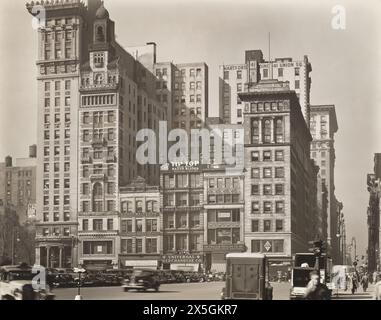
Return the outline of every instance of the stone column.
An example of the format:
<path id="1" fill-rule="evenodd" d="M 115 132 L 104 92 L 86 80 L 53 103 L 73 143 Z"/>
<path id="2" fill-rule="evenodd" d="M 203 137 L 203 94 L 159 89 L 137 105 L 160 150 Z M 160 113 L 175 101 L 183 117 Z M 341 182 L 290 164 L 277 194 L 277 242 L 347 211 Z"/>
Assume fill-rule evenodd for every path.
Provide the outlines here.
<path id="1" fill-rule="evenodd" d="M 63 266 L 63 251 L 64 247 L 60 246 L 62 247 L 59 247 L 59 268 L 62 268 Z"/>
<path id="2" fill-rule="evenodd" d="M 263 133 L 262 129 L 263 123 L 263 117 L 259 117 L 259 144 L 262 144 L 263 142 Z"/>
<path id="3" fill-rule="evenodd" d="M 50 268 L 50 246 L 46 246 L 46 268 Z"/>
<path id="4" fill-rule="evenodd" d="M 275 119 L 273 116 L 271 119 L 271 143 L 275 143 Z"/>
<path id="5" fill-rule="evenodd" d="M 35 265 L 41 265 L 41 249 L 40 247 L 36 247 L 35 250 Z"/>

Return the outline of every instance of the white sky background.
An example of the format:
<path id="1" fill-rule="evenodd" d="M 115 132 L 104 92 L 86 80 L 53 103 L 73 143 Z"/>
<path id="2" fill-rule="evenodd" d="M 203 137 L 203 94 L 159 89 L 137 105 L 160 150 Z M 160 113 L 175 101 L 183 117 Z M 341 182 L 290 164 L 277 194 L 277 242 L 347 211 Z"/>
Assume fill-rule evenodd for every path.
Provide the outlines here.
<path id="1" fill-rule="evenodd" d="M 348 242 L 353 235 L 357 238 L 357 246 L 363 253 L 367 243 L 366 209 L 368 204 L 368 194 L 366 190 L 366 174 L 373 171 L 373 153 L 381 151 L 381 140 L 377 135 L 380 131 L 380 108 L 381 92 L 380 87 L 381 61 L 379 44 L 381 25 L 378 21 L 381 13 L 381 0 L 360 1 L 348 0 L 344 1 L 260 0 L 205 0 L 201 1 L 175 0 L 158 1 L 154 0 L 106 0 L 105 5 L 116 24 L 117 41 L 123 46 L 141 45 L 152 40 L 158 44 L 157 61 L 172 61 L 176 63 L 205 61 L 209 67 L 209 105 L 211 117 L 216 115 L 218 103 L 218 65 L 244 62 L 244 50 L 261 48 L 267 60 L 268 54 L 268 32 L 271 32 L 271 57 L 290 57 L 300 60 L 306 53 L 312 65 L 311 104 L 335 104 L 339 128 L 336 138 L 336 195 L 344 205 Z M 37 35 L 31 26 L 31 16 L 27 13 L 24 0 L 2 0 L 0 15 L 0 160 L 9 154 L 15 157 L 27 157 L 29 144 L 36 143 L 36 79 Z M 346 30 L 335 30 L 331 29 L 332 7 L 338 4 L 346 8 Z"/>

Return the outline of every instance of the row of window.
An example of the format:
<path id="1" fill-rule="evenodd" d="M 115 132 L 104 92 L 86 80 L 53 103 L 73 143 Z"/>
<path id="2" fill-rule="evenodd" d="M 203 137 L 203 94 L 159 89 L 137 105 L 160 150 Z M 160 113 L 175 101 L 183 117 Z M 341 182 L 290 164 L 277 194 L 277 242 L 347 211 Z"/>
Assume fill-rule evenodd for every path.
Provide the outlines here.
<path id="1" fill-rule="evenodd" d="M 187 234 L 178 234 L 174 235 L 164 235 L 163 240 L 164 252 L 183 251 L 202 251 L 203 247 L 202 236 L 198 234 L 192 234 L 188 236 Z"/>
<path id="2" fill-rule="evenodd" d="M 83 96 L 82 99 L 82 106 L 87 106 L 106 105 L 113 105 L 115 102 L 115 95 L 111 94 L 107 94 L 109 95 L 101 95 Z"/>
<path id="3" fill-rule="evenodd" d="M 61 147 L 59 146 L 54 146 L 54 150 L 53 155 L 55 156 L 59 156 L 60 154 Z M 64 155 L 66 156 L 70 155 L 70 146 L 64 146 Z M 46 157 L 50 155 L 50 147 L 44 147 L 44 156 Z M 49 171 L 45 171 L 43 172 L 47 172 Z M 66 136 L 65 137 L 66 139 Z M 56 173 L 56 170 L 55 171 Z"/>
<path id="4" fill-rule="evenodd" d="M 122 254 L 143 253 L 157 253 L 158 251 L 158 247 L 157 238 L 146 238 L 144 239 L 140 238 L 137 238 L 133 239 L 121 239 L 121 252 Z M 145 252 L 143 252 L 143 240 L 145 240 Z"/>
<path id="5" fill-rule="evenodd" d="M 284 207 L 284 201 L 275 201 L 275 211 L 274 210 L 273 205 L 274 207 L 274 203 L 271 201 L 263 201 L 262 212 L 262 213 L 266 214 L 277 213 L 284 213 L 285 208 Z M 261 213 L 260 201 L 253 201 L 252 204 L 252 214 L 257 214 Z"/>
<path id="6" fill-rule="evenodd" d="M 115 169 L 114 165 L 108 165 L 104 169 L 102 164 L 97 164 L 93 166 L 92 170 L 91 170 L 93 174 L 100 174 L 107 173 L 108 178 L 109 177 L 113 177 L 115 174 Z M 85 164 L 82 168 L 82 177 L 85 178 L 89 178 L 90 172 L 90 167 L 86 165 Z"/>
<path id="7" fill-rule="evenodd" d="M 199 206 L 200 204 L 200 193 L 190 193 L 188 196 L 188 193 L 174 193 L 170 194 L 165 194 L 164 197 L 164 206 L 175 206 L 175 205 L 180 207 L 185 206 Z"/>
<path id="8" fill-rule="evenodd" d="M 262 153 L 262 158 L 260 158 L 261 151 L 253 151 L 251 154 L 251 159 L 253 162 L 264 161 L 273 161 L 273 154 L 272 150 L 264 150 Z M 274 155 L 275 156 L 274 160 L 277 161 L 284 161 L 284 151 L 282 150 L 275 150 Z"/>
<path id="9" fill-rule="evenodd" d="M 111 195 L 115 193 L 116 184 L 113 182 L 108 182 L 104 184 L 106 184 L 106 188 L 105 189 L 107 194 Z M 103 194 L 103 189 L 100 183 L 96 183 L 93 187 L 93 195 L 96 196 L 102 196 Z M 82 183 L 81 186 L 81 195 L 89 195 L 90 193 L 90 183 Z"/>
<path id="10" fill-rule="evenodd" d="M 276 119 L 265 119 L 261 120 L 257 119 L 253 119 L 251 123 L 251 127 L 252 143 L 259 143 L 261 138 L 262 142 L 267 143 L 271 143 L 273 138 L 276 143 L 284 143 L 284 127 L 282 118 L 278 118 Z"/>
<path id="11" fill-rule="evenodd" d="M 54 162 L 53 166 L 54 172 L 60 172 L 60 163 L 58 162 Z M 49 173 L 50 171 L 50 163 L 46 162 L 44 164 L 44 173 Z M 64 165 L 64 172 L 68 172 L 70 169 L 70 164 L 69 162 L 65 162 Z M 70 154 L 69 150 L 66 149 L 66 146 L 65 149 L 65 155 L 69 155 Z"/>
<path id="12" fill-rule="evenodd" d="M 223 79 L 225 80 L 229 80 L 230 75 L 230 71 L 228 70 L 224 70 Z M 242 70 L 236 70 L 235 75 L 236 73 L 236 79 L 242 79 Z"/>
<path id="13" fill-rule="evenodd" d="M 262 178 L 269 178 L 273 178 L 273 170 L 274 172 L 274 177 L 277 178 L 284 178 L 285 176 L 285 172 L 284 167 L 274 167 L 276 168 L 269 167 L 266 167 L 262 168 Z M 251 178 L 258 179 L 260 179 L 261 178 L 260 174 L 261 168 L 256 167 L 251 169 Z"/>
<path id="14" fill-rule="evenodd" d="M 56 123 L 56 124 L 61 122 L 61 114 L 57 113 L 55 114 L 54 115 L 54 123 Z M 44 117 L 44 124 L 50 124 L 50 114 L 45 114 Z M 65 123 L 71 122 L 70 121 L 70 113 L 65 113 L 64 115 L 64 119 Z"/>
<path id="15" fill-rule="evenodd" d="M 64 83 L 64 87 L 65 91 L 67 91 L 71 90 L 71 80 L 65 80 Z M 44 83 L 45 92 L 50 92 L 51 88 L 51 83 L 53 82 L 48 81 Z M 55 91 L 60 91 L 61 89 L 61 81 L 54 81 L 54 87 Z"/>
<path id="16" fill-rule="evenodd" d="M 279 195 L 284 195 L 285 192 L 283 184 L 275 184 L 274 186 L 271 184 L 266 184 L 262 185 L 263 192 L 261 193 L 264 195 L 274 195 L 272 194 Z M 254 195 L 260 195 L 260 185 L 257 184 L 253 184 L 251 188 L 251 194 Z M 275 191 L 274 193 L 273 189 L 275 185 Z"/>
<path id="17" fill-rule="evenodd" d="M 60 139 L 61 137 L 61 131 L 60 129 L 56 129 L 55 131 L 54 129 L 54 139 Z M 65 139 L 69 139 L 70 137 L 70 129 L 64 129 L 63 132 L 64 133 L 63 136 Z M 45 130 L 44 133 L 44 138 L 45 140 L 49 140 L 50 138 L 50 130 Z M 49 147 L 45 147 L 44 150 L 45 150 L 44 153 L 45 156 L 49 156 Z"/>
<path id="18" fill-rule="evenodd" d="M 112 219 L 107 219 L 106 225 L 104 225 L 103 220 L 104 219 L 93 219 L 92 222 L 92 230 L 95 231 L 113 231 L 114 229 L 114 220 Z M 89 220 L 87 219 L 83 219 L 82 222 L 82 230 L 84 231 L 88 231 L 89 229 Z"/>
<path id="19" fill-rule="evenodd" d="M 144 202 L 141 200 L 136 200 L 135 203 L 135 207 L 133 201 L 122 201 L 121 204 L 121 210 L 123 213 L 132 212 L 140 213 L 144 212 Z M 159 206 L 159 202 L 154 200 L 147 200 L 145 206 L 145 212 L 159 212 L 160 210 Z"/>
<path id="20" fill-rule="evenodd" d="M 60 179 L 54 179 L 53 182 L 54 189 L 56 189 L 60 188 Z M 63 186 L 66 190 L 66 188 L 70 188 L 70 179 L 63 179 Z M 44 179 L 43 181 L 43 185 L 44 189 L 49 189 L 49 179 Z"/>
<path id="21" fill-rule="evenodd" d="M 60 198 L 62 198 L 58 195 L 54 195 L 53 198 L 53 205 L 56 206 L 60 205 Z M 63 204 L 66 205 L 70 205 L 70 195 L 64 195 L 63 198 Z M 50 196 L 44 196 L 43 199 L 43 205 L 45 206 L 49 205 Z"/>
<path id="22" fill-rule="evenodd" d="M 54 227 L 54 228 L 50 230 L 49 228 L 43 228 L 42 230 L 42 234 L 44 237 L 53 236 L 61 236 L 61 234 L 66 237 L 70 236 L 70 228 L 68 227 L 63 228 L 63 230 L 62 231 L 60 227 Z"/>
<path id="23" fill-rule="evenodd" d="M 82 123 L 85 124 L 89 124 L 91 123 L 90 121 L 95 124 L 100 124 L 107 121 L 108 123 L 112 123 L 114 122 L 116 118 L 115 119 L 116 116 L 114 111 L 110 111 L 104 112 L 100 111 L 102 112 L 91 112 L 93 113 L 87 112 L 83 112 L 82 117 Z"/>
<path id="24" fill-rule="evenodd" d="M 114 156 L 115 154 L 115 147 L 110 146 L 110 147 L 105 148 L 99 147 L 95 147 L 91 150 L 94 159 L 101 159 L 105 156 Z M 82 158 L 88 158 L 90 155 L 90 148 L 85 147 L 87 148 L 82 148 Z"/>
<path id="25" fill-rule="evenodd" d="M 144 223 L 143 219 L 135 219 L 135 224 L 132 219 L 122 219 L 121 222 L 121 232 L 123 233 L 138 232 L 157 232 L 158 230 L 158 223 L 157 219 L 145 219 L 145 224 Z M 145 229 L 142 227 L 145 225 Z M 133 224 L 134 226 L 136 228 L 133 228 Z"/>
<path id="26" fill-rule="evenodd" d="M 164 182 L 164 188 L 185 188 L 192 187 L 190 188 L 200 187 L 202 186 L 200 180 L 200 174 L 175 174 L 177 175 L 171 174 L 164 174 L 163 178 Z"/>
<path id="27" fill-rule="evenodd" d="M 202 95 L 200 94 L 196 94 L 198 95 L 189 95 L 189 102 L 192 103 L 196 102 L 197 103 L 201 103 L 202 101 Z M 186 96 L 184 95 L 181 96 L 175 95 L 174 99 L 175 103 L 186 103 Z"/>
<path id="28" fill-rule="evenodd" d="M 209 188 L 213 189 L 214 188 L 232 188 L 234 189 L 239 188 L 239 178 L 209 178 L 208 180 L 208 184 Z"/>
<path id="29" fill-rule="evenodd" d="M 224 203 L 228 204 L 233 203 L 239 203 L 240 201 L 240 199 L 239 194 L 218 194 L 216 195 L 208 195 L 208 204 L 220 204 Z"/>
<path id="30" fill-rule="evenodd" d="M 173 128 L 178 128 L 185 129 L 187 128 L 186 123 L 185 121 L 174 121 L 173 124 Z M 189 123 L 189 127 L 192 128 L 196 129 L 196 128 L 200 129 L 202 125 L 202 121 L 200 120 L 196 120 L 198 121 L 190 121 Z"/>
<path id="31" fill-rule="evenodd" d="M 221 245 L 227 244 L 227 245 L 231 244 L 235 244 L 239 242 L 240 240 L 240 229 L 238 228 L 218 228 L 216 229 L 212 229 L 208 230 L 207 239 L 208 244 L 223 244 Z"/>
<path id="32" fill-rule="evenodd" d="M 282 219 L 270 220 L 263 220 L 263 222 L 261 225 L 261 220 L 255 219 L 256 220 L 251 220 L 251 232 L 283 232 L 284 230 L 284 222 Z"/>
<path id="33" fill-rule="evenodd" d="M 60 213 L 58 212 L 54 212 L 53 215 L 53 222 L 56 222 L 60 221 Z M 43 221 L 45 222 L 49 222 L 50 215 L 49 212 L 44 212 L 43 215 Z M 63 221 L 70 221 L 70 212 L 64 212 L 63 217 Z"/>
<path id="34" fill-rule="evenodd" d="M 108 200 L 104 201 L 100 199 L 94 198 L 92 202 L 92 212 L 94 212 L 115 211 L 116 207 L 116 202 L 113 200 Z M 83 201 L 81 202 L 82 212 L 90 212 L 90 206 L 91 202 L 89 201 Z"/>
<path id="35" fill-rule="evenodd" d="M 210 222 L 239 222 L 240 220 L 240 210 L 238 209 L 233 209 L 231 210 L 208 210 L 207 213 L 207 221 Z"/>
<path id="36" fill-rule="evenodd" d="M 195 228 L 199 228 L 201 225 L 201 221 L 200 214 L 198 213 L 191 213 L 187 214 L 186 212 L 182 213 L 165 213 L 163 217 L 163 220 L 164 228 L 168 229 L 183 228 Z"/>

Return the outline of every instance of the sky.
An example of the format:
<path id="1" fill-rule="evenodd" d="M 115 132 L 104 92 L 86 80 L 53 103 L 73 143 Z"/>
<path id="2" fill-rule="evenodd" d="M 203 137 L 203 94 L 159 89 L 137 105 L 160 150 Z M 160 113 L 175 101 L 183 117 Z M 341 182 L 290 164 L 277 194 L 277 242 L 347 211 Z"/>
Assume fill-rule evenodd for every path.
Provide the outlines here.
<path id="1" fill-rule="evenodd" d="M 271 57 L 290 57 L 301 60 L 307 54 L 312 66 L 311 104 L 335 104 L 339 129 L 335 137 L 336 158 L 335 185 L 337 198 L 343 202 L 348 243 L 352 237 L 356 237 L 358 252 L 363 254 L 367 245 L 366 211 L 369 197 L 366 188 L 366 174 L 373 171 L 373 154 L 381 151 L 381 139 L 377 139 L 380 131 L 381 74 L 380 43 L 381 23 L 378 18 L 381 12 L 381 0 L 360 1 L 350 0 L 343 1 L 259 0 L 105 0 L 105 5 L 116 24 L 117 41 L 123 46 L 139 46 L 151 41 L 157 42 L 157 60 L 177 63 L 194 62 L 206 62 L 209 67 L 209 107 L 211 116 L 216 116 L 218 108 L 218 66 L 224 64 L 243 63 L 245 49 L 261 49 L 266 57 L 268 56 L 268 33 L 271 32 Z M 36 95 L 36 80 L 37 34 L 32 28 L 32 20 L 25 8 L 25 0 L 2 0 L 2 9 L 0 13 L 0 123 L 0 160 L 9 155 L 16 157 L 27 157 L 29 145 L 36 143 L 37 122 Z M 346 18 L 344 30 L 334 30 L 330 24 L 334 16 L 331 9 L 336 5 L 344 6 Z"/>

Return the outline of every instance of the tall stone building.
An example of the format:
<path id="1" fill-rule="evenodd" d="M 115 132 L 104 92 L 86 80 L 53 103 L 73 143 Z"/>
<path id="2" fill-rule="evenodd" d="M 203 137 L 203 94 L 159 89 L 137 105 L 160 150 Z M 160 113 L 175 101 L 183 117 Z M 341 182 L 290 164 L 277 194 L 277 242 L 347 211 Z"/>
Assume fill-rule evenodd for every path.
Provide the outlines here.
<path id="1" fill-rule="evenodd" d="M 240 64 L 229 64 L 220 66 L 219 85 L 219 112 L 225 123 L 239 124 L 243 122 L 244 105 L 239 97 L 238 93 L 246 92 L 251 84 L 254 84 L 261 80 L 277 79 L 284 82 L 288 81 L 290 89 L 295 91 L 299 101 L 304 118 L 309 126 L 309 115 L 310 93 L 311 82 L 310 75 L 312 68 L 307 56 L 304 56 L 302 60 L 294 60 L 291 58 L 276 58 L 270 61 L 266 61 L 261 50 L 247 50 L 245 53 L 245 62 Z"/>
<path id="2" fill-rule="evenodd" d="M 166 112 L 156 100 L 155 85 L 156 79 L 152 72 L 133 57 L 115 41 L 115 27 L 101 1 L 93 0 L 88 2 L 88 6 L 77 0 L 47 2 L 42 3 L 46 13 L 46 25 L 39 26 L 38 88 L 37 191 L 37 231 L 36 262 L 50 267 L 77 265 L 79 256 L 81 262 L 85 254 L 89 260 L 96 260 L 98 252 L 84 247 L 90 242 L 98 248 L 103 247 L 100 253 L 109 252 L 117 254 L 116 241 L 110 247 L 109 242 L 95 245 L 104 236 L 106 242 L 108 236 L 102 233 L 109 228 L 100 224 L 91 234 L 82 231 L 78 234 L 78 216 L 83 217 L 119 220 L 119 187 L 126 184 L 139 175 L 143 176 L 150 183 L 159 183 L 159 165 L 139 165 L 136 160 L 136 135 L 139 129 L 148 128 L 158 131 L 158 121 L 166 118 Z M 110 231 L 116 232 L 120 226 L 115 222 Z M 34 4 L 27 5 L 28 12 L 32 12 Z"/>
<path id="3" fill-rule="evenodd" d="M 308 248 L 308 241 L 314 238 L 314 227 L 316 208 L 316 180 L 317 170 L 310 158 L 310 143 L 312 139 L 302 114 L 298 98 L 294 90 L 289 89 L 288 83 L 272 80 L 264 80 L 248 88 L 247 92 L 240 93 L 239 97 L 244 105 L 245 151 L 245 232 L 245 243 L 249 252 L 261 252 L 275 256 L 290 256 L 297 252 L 306 252 Z"/>
<path id="4" fill-rule="evenodd" d="M 337 238 L 338 222 L 338 203 L 335 197 L 335 185 L 334 181 L 335 163 L 335 148 L 334 144 L 335 140 L 334 136 L 338 129 L 336 114 L 334 105 L 311 105 L 310 130 L 313 140 L 311 143 L 311 157 L 320 168 L 319 174 L 322 182 L 324 184 L 327 191 L 327 239 L 328 249 L 331 250 L 331 254 L 334 260 L 340 260 L 339 255 L 339 239 Z"/>

